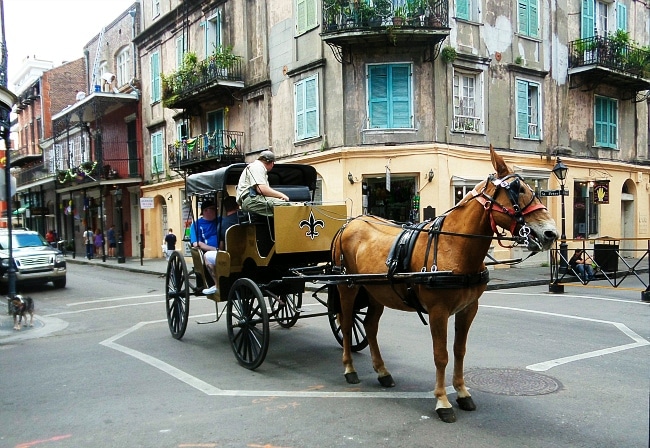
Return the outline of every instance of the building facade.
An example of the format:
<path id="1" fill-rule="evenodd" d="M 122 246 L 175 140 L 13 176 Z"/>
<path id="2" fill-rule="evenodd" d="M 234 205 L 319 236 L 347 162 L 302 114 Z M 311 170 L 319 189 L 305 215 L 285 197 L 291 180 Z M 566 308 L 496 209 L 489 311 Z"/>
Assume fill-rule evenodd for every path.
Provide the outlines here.
<path id="1" fill-rule="evenodd" d="M 542 194 L 555 194 L 562 187 L 551 171 L 559 159 L 569 168 L 566 188 L 566 238 L 648 237 L 650 170 L 648 162 L 648 9 L 642 1 L 498 2 L 379 0 L 275 0 L 254 3 L 241 0 L 193 2 L 142 0 L 142 33 L 136 37 L 143 74 L 143 135 L 146 183 L 141 194 L 155 199 L 155 208 L 144 212 L 152 227 L 146 235 L 161 240 L 166 226 L 186 227 L 183 176 L 193 171 L 216 167 L 219 162 L 190 164 L 212 156 L 223 157 L 234 138 L 235 153 L 251 161 L 261 149 L 271 148 L 281 160 L 313 164 L 319 172 L 320 197 L 325 201 L 348 200 L 350 215 L 372 213 L 399 221 L 418 221 L 445 212 L 492 171 L 488 153 L 490 143 Z M 561 203 L 559 196 L 542 197 L 560 225 Z M 232 131 L 237 138 L 221 133 L 223 140 L 209 140 L 221 130 Z M 159 244 L 150 244 L 147 256 L 159 256 Z M 626 241 L 629 246 L 645 246 L 645 242 Z M 502 258 L 514 255 L 503 250 Z"/>

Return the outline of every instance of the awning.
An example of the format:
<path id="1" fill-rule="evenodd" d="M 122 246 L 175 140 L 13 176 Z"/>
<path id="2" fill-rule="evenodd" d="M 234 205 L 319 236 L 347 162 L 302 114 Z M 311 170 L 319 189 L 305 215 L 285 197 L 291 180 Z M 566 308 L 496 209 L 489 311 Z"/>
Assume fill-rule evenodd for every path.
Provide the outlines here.
<path id="1" fill-rule="evenodd" d="M 17 209 L 12 212 L 12 215 L 17 215 L 25 213 L 25 212 L 28 208 L 26 205 L 25 207 L 21 207 Z"/>

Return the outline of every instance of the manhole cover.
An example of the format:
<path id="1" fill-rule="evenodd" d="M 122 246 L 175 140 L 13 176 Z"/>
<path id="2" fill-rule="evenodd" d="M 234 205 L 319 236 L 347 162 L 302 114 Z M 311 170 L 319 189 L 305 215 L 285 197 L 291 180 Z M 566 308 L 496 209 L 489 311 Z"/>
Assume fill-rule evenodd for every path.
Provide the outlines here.
<path id="1" fill-rule="evenodd" d="M 494 394 L 514 396 L 531 396 L 549 394 L 554 392 L 561 388 L 561 383 L 554 378 L 531 371 L 514 369 L 477 369 L 465 372 L 464 376 L 467 387 Z"/>

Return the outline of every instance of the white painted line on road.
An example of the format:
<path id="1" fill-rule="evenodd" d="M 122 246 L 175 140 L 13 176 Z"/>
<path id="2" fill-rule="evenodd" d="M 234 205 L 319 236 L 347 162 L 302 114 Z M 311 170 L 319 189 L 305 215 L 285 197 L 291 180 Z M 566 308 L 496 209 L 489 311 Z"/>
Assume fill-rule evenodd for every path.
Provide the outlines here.
<path id="1" fill-rule="evenodd" d="M 650 341 L 648 341 L 630 329 L 622 323 L 616 322 L 562 314 L 508 307 L 485 305 L 480 305 L 481 307 L 543 315 L 555 317 L 586 321 L 596 323 L 601 323 L 615 326 L 620 331 L 635 341 L 634 343 L 616 346 L 566 357 L 559 358 L 526 366 L 527 369 L 535 371 L 546 371 L 552 368 L 563 364 L 595 357 L 607 355 L 622 351 L 644 346 L 650 345 Z"/>
<path id="2" fill-rule="evenodd" d="M 257 390 L 224 390 L 209 384 L 159 359 L 116 343 L 116 341 L 138 330 L 146 325 L 166 322 L 166 320 L 156 320 L 158 321 L 142 322 L 100 343 L 102 345 L 133 357 L 157 369 L 210 396 L 253 397 L 279 397 L 302 398 L 370 398 L 393 399 L 435 399 L 434 391 L 422 392 L 393 392 L 389 391 L 377 392 L 345 391 L 289 391 L 273 390 L 269 391 Z M 447 386 L 446 391 L 449 396 L 456 392 L 452 386 Z M 192 316 L 195 318 L 203 316 Z"/>
<path id="3" fill-rule="evenodd" d="M 544 293 L 544 296 L 554 296 L 560 298 L 574 298 L 596 300 L 616 302 L 622 303 L 626 303 L 638 305 L 643 305 L 647 306 L 647 304 L 642 301 L 638 300 L 628 300 L 612 298 L 608 298 L 595 296 L 582 295 L 560 294 Z M 502 289 L 497 291 L 487 291 L 483 293 L 486 294 L 510 295 L 521 296 L 532 296 L 539 297 L 541 293 L 528 293 L 506 292 L 502 292 Z"/>
<path id="4" fill-rule="evenodd" d="M 66 304 L 68 307 L 99 303 L 108 302 L 129 300 L 143 298 L 164 297 L 164 294 L 146 294 L 148 295 L 129 296 L 127 297 L 113 298 L 97 299 L 86 301 Z"/>
<path id="5" fill-rule="evenodd" d="M 100 311 L 128 307 L 156 304 L 158 305 L 162 302 L 160 300 L 158 301 L 150 302 L 146 302 L 127 304 L 111 306 L 91 308 L 80 310 L 64 312 L 50 314 L 49 316 L 56 316 L 77 314 L 89 312 Z"/>

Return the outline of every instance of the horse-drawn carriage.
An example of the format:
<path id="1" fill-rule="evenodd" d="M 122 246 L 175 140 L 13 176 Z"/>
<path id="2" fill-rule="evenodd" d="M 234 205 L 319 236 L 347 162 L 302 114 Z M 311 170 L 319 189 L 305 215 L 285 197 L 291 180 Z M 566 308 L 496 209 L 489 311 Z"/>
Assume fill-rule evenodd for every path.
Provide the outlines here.
<path id="1" fill-rule="evenodd" d="M 345 204 L 326 204 L 315 202 L 316 170 L 306 165 L 276 164 L 269 174 L 270 185 L 288 195 L 293 205 L 275 207 L 272 218 L 240 213 L 240 222 L 226 231 L 225 250 L 217 252 L 216 267 L 219 293 L 209 297 L 216 302 L 225 301 L 228 332 L 233 350 L 240 364 L 250 369 L 258 368 L 265 358 L 269 344 L 269 321 L 290 328 L 300 318 L 327 315 L 336 338 L 343 348 L 343 361 L 347 383 L 359 383 L 350 354 L 369 345 L 374 369 L 382 387 L 394 386 L 393 378 L 384 365 L 376 339 L 379 321 L 384 307 L 417 312 L 424 323 L 427 315 L 433 341 L 436 370 L 436 410 L 442 421 L 455 422 L 455 414 L 445 392 L 445 370 L 447 363 L 447 324 L 450 316 L 455 315 L 455 328 L 453 385 L 458 394 L 457 403 L 462 410 L 474 410 L 475 406 L 463 380 L 463 361 L 469 328 L 478 309 L 478 299 L 484 291 L 489 278 L 484 260 L 495 234 L 500 244 L 507 240 L 535 251 L 548 250 L 558 237 L 554 221 L 531 187 L 509 169 L 501 157 L 490 147 L 490 155 L 497 174 L 491 174 L 453 208 L 434 220 L 418 224 L 401 224 L 370 216 L 348 218 Z M 191 284 L 184 258 L 178 251 L 170 257 L 166 277 L 166 305 L 169 327 L 173 337 L 179 339 L 184 335 L 188 323 L 190 297 L 209 285 L 201 253 L 193 248 L 192 256 L 197 284 Z M 220 204 L 227 195 L 233 195 L 244 164 L 236 164 L 214 171 L 188 176 L 186 190 L 189 197 L 210 198 Z M 302 295 L 308 282 L 316 282 L 323 286 L 312 296 L 327 308 L 326 312 L 306 315 L 301 311 Z M 318 298 L 319 291 L 326 291 L 327 299 Z M 216 322 L 221 315 L 217 306 Z"/>
<path id="2" fill-rule="evenodd" d="M 327 311 L 327 303 L 315 293 L 314 297 L 326 307 L 325 312 L 304 314 L 301 308 L 307 273 L 323 273 L 330 258 L 330 245 L 335 234 L 347 220 L 346 203 L 326 204 L 313 202 L 316 185 L 316 171 L 312 166 L 292 164 L 277 164 L 269 174 L 269 184 L 289 196 L 291 205 L 275 208 L 273 218 L 239 211 L 237 224 L 227 229 L 224 249 L 216 253 L 216 273 L 218 292 L 206 296 L 216 303 L 216 322 L 226 311 L 228 334 L 235 354 L 240 364 L 249 369 L 255 369 L 264 361 L 269 345 L 269 323 L 274 322 L 285 328 L 293 326 L 299 318 L 329 315 L 334 334 L 341 343 L 342 339 L 335 315 Z M 191 295 L 204 295 L 200 292 L 212 284 L 212 276 L 207 272 L 202 251 L 195 247 L 191 247 L 193 269 L 189 270 L 182 254 L 176 251 L 170 256 L 166 274 L 166 304 L 169 327 L 173 338 L 182 339 L 187 327 Z M 225 213 L 223 203 L 226 196 L 234 196 L 239 177 L 246 164 L 234 164 L 217 170 L 190 175 L 186 180 L 186 192 L 197 210 L 201 200 L 217 203 L 218 223 Z M 360 333 L 356 346 L 361 347 L 366 337 Z M 219 312 L 218 302 L 225 302 L 225 307 Z"/>

